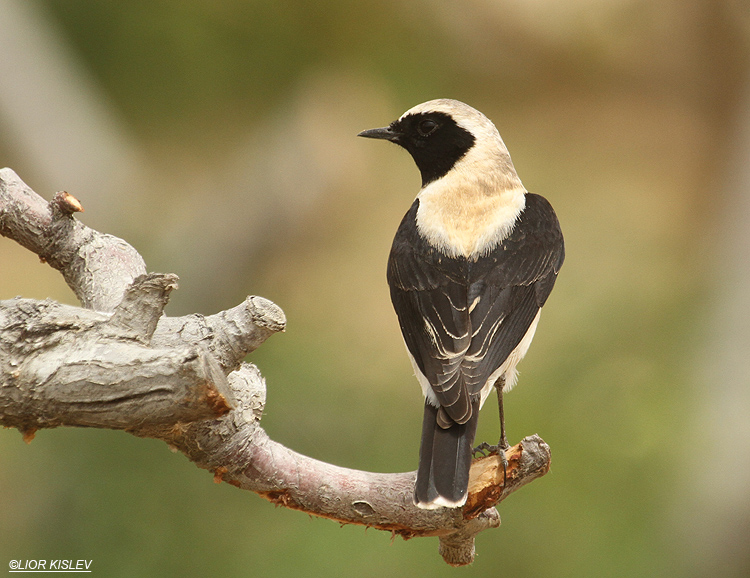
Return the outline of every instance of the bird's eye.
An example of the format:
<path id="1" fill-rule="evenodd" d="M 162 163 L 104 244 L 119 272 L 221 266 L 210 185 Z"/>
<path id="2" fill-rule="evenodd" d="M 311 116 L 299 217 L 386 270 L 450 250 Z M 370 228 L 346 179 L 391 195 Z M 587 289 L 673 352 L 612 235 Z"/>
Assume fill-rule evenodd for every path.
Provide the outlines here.
<path id="1" fill-rule="evenodd" d="M 428 136 L 434 132 L 438 128 L 438 124 L 433 120 L 429 119 L 425 119 L 418 124 L 417 129 L 421 136 Z"/>

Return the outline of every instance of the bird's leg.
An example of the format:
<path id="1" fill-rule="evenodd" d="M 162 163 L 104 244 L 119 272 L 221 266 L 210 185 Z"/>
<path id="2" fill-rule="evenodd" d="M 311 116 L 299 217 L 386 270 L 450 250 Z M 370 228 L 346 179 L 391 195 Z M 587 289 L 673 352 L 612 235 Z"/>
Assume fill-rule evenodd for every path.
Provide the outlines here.
<path id="1" fill-rule="evenodd" d="M 505 377 L 502 376 L 497 379 L 494 385 L 497 393 L 498 401 L 500 428 L 500 437 L 497 448 L 497 452 L 503 466 L 504 476 L 504 486 L 507 479 L 507 472 L 508 462 L 504 452 L 510 447 L 506 436 L 504 419 L 503 390 L 505 383 Z"/>
<path id="2" fill-rule="evenodd" d="M 504 376 L 495 381 L 494 386 L 496 390 L 498 399 L 499 418 L 500 424 L 500 439 L 498 443 L 498 449 L 506 450 L 510 447 L 506 436 L 504 418 L 503 391 L 505 381 Z"/>
<path id="3" fill-rule="evenodd" d="M 504 475 L 504 480 L 507 475 L 507 460 L 505 456 L 505 452 L 510 446 L 507 440 L 505 431 L 503 397 L 502 393 L 505 383 L 505 377 L 503 375 L 495 381 L 494 386 L 496 390 L 498 399 L 498 404 L 500 427 L 500 438 L 497 445 L 493 446 L 484 441 L 472 450 L 474 454 L 481 453 L 483 456 L 497 453 L 503 465 Z"/>

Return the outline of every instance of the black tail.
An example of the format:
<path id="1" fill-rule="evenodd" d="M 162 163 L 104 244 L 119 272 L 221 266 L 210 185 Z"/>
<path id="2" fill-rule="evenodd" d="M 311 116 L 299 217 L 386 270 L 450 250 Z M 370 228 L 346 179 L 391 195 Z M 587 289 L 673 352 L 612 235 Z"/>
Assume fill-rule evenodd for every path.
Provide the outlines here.
<path id="1" fill-rule="evenodd" d="M 413 502 L 419 507 L 427 509 L 442 507 L 458 507 L 463 505 L 466 499 L 470 467 L 472 460 L 472 449 L 478 421 L 479 400 L 472 403 L 472 416 L 465 424 L 454 424 L 445 430 L 437 424 L 437 408 L 425 402 L 419 464 Z"/>

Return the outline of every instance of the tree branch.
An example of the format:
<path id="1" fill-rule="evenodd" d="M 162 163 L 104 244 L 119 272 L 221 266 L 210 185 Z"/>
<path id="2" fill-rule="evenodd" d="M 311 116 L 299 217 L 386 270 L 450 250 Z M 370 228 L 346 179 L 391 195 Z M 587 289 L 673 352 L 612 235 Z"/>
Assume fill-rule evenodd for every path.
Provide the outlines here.
<path id="1" fill-rule="evenodd" d="M 285 326 L 284 314 L 275 304 L 261 297 L 250 297 L 236 307 L 211 316 L 191 315 L 174 319 L 162 314 L 177 279 L 176 275 L 146 274 L 141 256 L 121 239 L 94 231 L 72 217 L 83 207 L 68 193 L 59 193 L 47 204 L 7 168 L 0 172 L 0 233 L 22 244 L 61 272 L 85 308 L 19 298 L 0 302 L 0 425 L 18 428 L 29 442 L 37 429 L 62 425 L 124 429 L 138 436 L 161 439 L 222 481 L 256 493 L 276 504 L 345 523 L 365 525 L 408 538 L 420 536 L 439 536 L 441 556 L 451 565 L 466 565 L 474 559 L 474 537 L 481 531 L 501 525 L 495 505 L 517 489 L 549 471 L 550 449 L 537 435 L 526 438 L 506 452 L 508 467 L 505 479 L 498 455 L 481 458 L 473 463 L 467 505 L 458 509 L 420 510 L 411 503 L 415 472 L 383 474 L 353 470 L 328 464 L 297 453 L 270 439 L 260 424 L 266 397 L 265 382 L 256 367 L 242 362 L 244 357 Z"/>
<path id="2" fill-rule="evenodd" d="M 224 481 L 242 489 L 253 491 L 276 504 L 348 524 L 359 524 L 391 532 L 406 539 L 425 536 L 438 536 L 441 540 L 441 554 L 451 565 L 465 565 L 473 560 L 474 536 L 483 530 L 499 526 L 500 518 L 494 506 L 515 491 L 548 471 L 550 460 L 549 447 L 536 435 L 528 437 L 505 453 L 508 461 L 507 478 L 505 485 L 500 457 L 492 455 L 476 460 L 472 468 L 467 505 L 462 509 L 422 510 L 413 505 L 412 497 L 416 472 L 381 474 L 343 468 L 299 454 L 270 439 L 260 425 L 265 399 L 265 383 L 255 365 L 246 364 L 230 375 L 229 382 L 236 404 L 232 412 L 221 418 L 192 424 L 177 428 L 146 428 L 133 434 L 161 439 L 183 453 L 198 466 L 213 472 L 217 481 Z"/>
<path id="3" fill-rule="evenodd" d="M 85 308 L 106 312 L 111 311 L 121 300 L 126 287 L 138 276 L 146 273 L 145 263 L 139 253 L 124 241 L 114 236 L 97 232 L 73 218 L 73 213 L 84 210 L 79 202 L 66 192 L 58 192 L 48 204 L 33 191 L 10 169 L 0 169 L 0 235 L 8 237 L 38 255 L 40 259 L 60 271 L 67 283 Z"/>

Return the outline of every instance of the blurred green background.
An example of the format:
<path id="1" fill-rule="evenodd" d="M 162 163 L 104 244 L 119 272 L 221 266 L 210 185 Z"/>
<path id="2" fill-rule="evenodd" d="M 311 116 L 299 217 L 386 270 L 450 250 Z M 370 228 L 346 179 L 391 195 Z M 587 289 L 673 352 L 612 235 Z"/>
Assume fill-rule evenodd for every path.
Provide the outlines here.
<path id="1" fill-rule="evenodd" d="M 392 235 L 419 188 L 419 174 L 404 150 L 354 137 L 359 130 L 387 124 L 416 103 L 439 97 L 462 99 L 495 120 L 527 189 L 545 195 L 555 206 L 566 237 L 568 258 L 521 371 L 519 386 L 505 400 L 510 442 L 538 432 L 553 448 L 552 472 L 501 504 L 502 528 L 479 535 L 474 566 L 455 571 L 441 561 L 435 539 L 394 540 L 384 533 L 307 517 L 221 483 L 160 443 L 110 431 L 63 429 L 40 431 L 29 446 L 15 430 L 0 431 L 0 569 L 12 559 L 90 559 L 98 576 L 377 576 L 726 577 L 750 575 L 750 382 L 748 378 L 750 219 L 750 9 L 742 0 L 363 0 L 180 0 L 0 0 L 0 160 L 46 198 L 64 188 L 83 202 L 85 224 L 125 238 L 143 254 L 151 271 L 174 272 L 182 278 L 167 313 L 215 313 L 255 293 L 273 300 L 285 310 L 289 326 L 250 357 L 268 379 L 268 401 L 263 424 L 272 437 L 295 450 L 343 466 L 378 471 L 408 471 L 416 467 L 422 403 L 389 302 L 384 270 Z M 7 239 L 0 239 L 0 299 L 21 296 L 76 302 L 58 274 Z M 495 440 L 498 423 L 490 400 L 478 438 Z"/>

